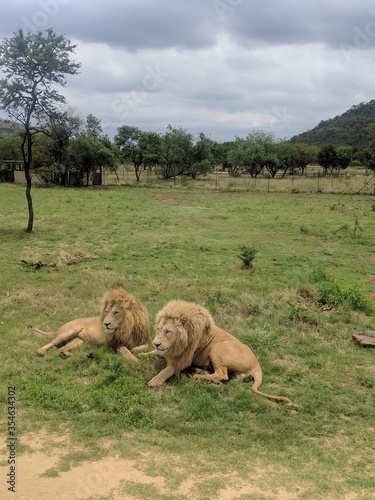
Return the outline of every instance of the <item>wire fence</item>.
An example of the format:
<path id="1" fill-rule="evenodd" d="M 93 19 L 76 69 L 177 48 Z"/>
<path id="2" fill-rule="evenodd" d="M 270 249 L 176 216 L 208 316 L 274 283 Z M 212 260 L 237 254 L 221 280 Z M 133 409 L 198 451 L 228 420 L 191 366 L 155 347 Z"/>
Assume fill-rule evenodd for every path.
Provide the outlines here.
<path id="1" fill-rule="evenodd" d="M 242 174 L 238 177 L 234 177 L 225 172 L 218 171 L 195 179 L 180 176 L 166 180 L 157 177 L 152 171 L 142 171 L 138 183 L 134 171 L 126 167 L 122 167 L 117 170 L 117 175 L 112 172 L 104 172 L 102 181 L 102 185 L 164 187 L 179 187 L 209 189 L 223 191 L 277 192 L 290 193 L 315 193 L 338 194 L 358 194 L 375 195 L 375 175 L 372 171 L 356 173 L 349 172 L 331 175 L 324 175 L 315 172 L 308 175 L 300 176 L 294 175 L 282 177 L 259 177 L 253 178 L 247 174 Z"/>

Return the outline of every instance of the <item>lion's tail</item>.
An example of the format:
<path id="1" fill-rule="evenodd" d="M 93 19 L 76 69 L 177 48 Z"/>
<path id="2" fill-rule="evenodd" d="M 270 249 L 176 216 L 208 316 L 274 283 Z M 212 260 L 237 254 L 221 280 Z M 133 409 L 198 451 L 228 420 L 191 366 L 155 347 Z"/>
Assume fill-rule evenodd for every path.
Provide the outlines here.
<path id="1" fill-rule="evenodd" d="M 39 329 L 35 327 L 29 326 L 28 328 L 37 333 L 41 335 L 51 335 L 51 336 L 56 334 L 56 332 L 50 332 Z"/>
<path id="2" fill-rule="evenodd" d="M 253 385 L 251 389 L 254 393 L 265 397 L 269 399 L 274 401 L 283 402 L 287 404 L 292 404 L 292 403 L 288 398 L 280 396 L 275 396 L 262 392 L 258 390 L 262 383 L 262 371 L 260 365 L 258 365 L 251 373 L 252 378 L 253 376 L 254 381 Z"/>

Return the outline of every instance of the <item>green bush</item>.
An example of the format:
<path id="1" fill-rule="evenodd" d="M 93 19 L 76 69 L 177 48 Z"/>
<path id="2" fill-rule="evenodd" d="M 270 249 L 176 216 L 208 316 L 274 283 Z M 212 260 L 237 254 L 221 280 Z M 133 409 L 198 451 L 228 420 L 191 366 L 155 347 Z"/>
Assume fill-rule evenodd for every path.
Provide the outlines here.
<path id="1" fill-rule="evenodd" d="M 330 306 L 346 306 L 353 310 L 361 311 L 366 313 L 370 313 L 372 309 L 371 304 L 359 284 L 355 284 L 354 286 L 348 286 L 342 285 L 334 281 L 323 281 L 319 287 L 319 303 Z"/>
<path id="2" fill-rule="evenodd" d="M 253 262 L 258 251 L 254 246 L 245 245 L 241 245 L 240 248 L 240 253 L 239 257 L 242 261 L 243 265 L 244 268 L 248 269 L 252 269 L 253 267 Z"/>

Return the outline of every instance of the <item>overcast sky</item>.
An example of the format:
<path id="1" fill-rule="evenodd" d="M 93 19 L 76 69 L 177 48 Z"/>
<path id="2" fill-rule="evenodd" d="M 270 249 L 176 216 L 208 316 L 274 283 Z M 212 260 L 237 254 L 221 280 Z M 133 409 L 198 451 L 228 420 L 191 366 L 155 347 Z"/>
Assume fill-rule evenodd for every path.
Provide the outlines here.
<path id="1" fill-rule="evenodd" d="M 63 34 L 77 45 L 75 60 L 82 63 L 80 74 L 68 78 L 67 87 L 61 89 L 69 104 L 83 117 L 90 113 L 101 120 L 104 131 L 112 138 L 121 125 L 136 126 L 145 131 L 165 132 L 168 124 L 185 129 L 193 134 L 203 132 L 217 142 L 234 140 L 236 136 L 244 137 L 253 130 L 261 129 L 273 132 L 277 137 L 286 138 L 313 128 L 322 120 L 341 114 L 353 105 L 375 98 L 375 3 L 371 0 L 53 0 L 0 0 L 0 39 L 7 38 L 20 28 L 34 32 L 52 27 L 57 34 Z"/>

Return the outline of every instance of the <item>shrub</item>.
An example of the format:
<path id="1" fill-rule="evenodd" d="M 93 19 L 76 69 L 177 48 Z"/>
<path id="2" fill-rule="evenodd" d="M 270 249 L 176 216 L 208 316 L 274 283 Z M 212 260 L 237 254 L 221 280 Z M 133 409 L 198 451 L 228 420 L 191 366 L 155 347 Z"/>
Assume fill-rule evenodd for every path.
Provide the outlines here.
<path id="1" fill-rule="evenodd" d="M 310 275 L 310 280 L 316 284 L 317 296 L 317 302 L 322 305 L 333 306 L 342 306 L 347 307 L 353 310 L 361 311 L 371 315 L 373 307 L 370 301 L 366 296 L 365 292 L 359 282 L 351 286 L 341 284 L 336 280 L 331 277 L 321 268 L 315 268 Z"/>
<path id="2" fill-rule="evenodd" d="M 370 303 L 360 285 L 356 284 L 353 286 L 345 286 L 340 284 L 335 281 L 327 281 L 322 281 L 319 287 L 319 303 L 330 306 L 346 306 L 354 310 L 358 310 L 367 313 L 371 312 L 372 308 Z"/>
<path id="3" fill-rule="evenodd" d="M 253 267 L 253 262 L 255 258 L 255 256 L 258 251 L 255 247 L 246 245 L 242 245 L 241 247 L 240 245 L 240 253 L 239 257 L 242 261 L 243 265 L 244 268 L 248 269 L 252 269 Z"/>

